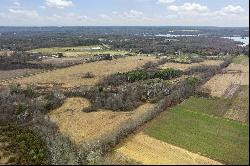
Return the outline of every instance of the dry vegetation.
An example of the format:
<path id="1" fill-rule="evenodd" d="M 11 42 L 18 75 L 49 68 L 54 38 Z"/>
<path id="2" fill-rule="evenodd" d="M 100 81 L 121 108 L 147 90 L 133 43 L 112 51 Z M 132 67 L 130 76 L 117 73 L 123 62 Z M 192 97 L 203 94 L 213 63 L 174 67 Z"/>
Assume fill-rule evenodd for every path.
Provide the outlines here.
<path id="1" fill-rule="evenodd" d="M 211 91 L 211 95 L 213 96 L 220 97 L 224 96 L 229 87 L 233 85 L 233 84 L 244 85 L 249 85 L 249 65 L 235 64 L 231 64 L 225 69 L 224 69 L 223 73 L 215 75 L 212 79 L 207 82 L 203 87 L 208 89 Z"/>
<path id="2" fill-rule="evenodd" d="M 236 92 L 232 99 L 232 107 L 225 113 L 224 117 L 230 119 L 236 120 L 246 124 L 250 123 L 249 122 L 249 86 L 240 86 L 238 92 Z"/>
<path id="3" fill-rule="evenodd" d="M 91 46 L 87 46 L 69 47 L 58 47 L 46 48 L 42 48 L 31 50 L 31 52 L 39 52 L 45 54 L 50 54 L 63 53 L 64 56 L 69 57 L 80 57 L 91 56 L 101 54 L 124 54 L 128 53 L 125 51 L 107 50 L 103 49 L 103 46 L 99 45 L 95 45 Z M 100 49 L 95 49 L 95 48 L 99 48 Z"/>
<path id="4" fill-rule="evenodd" d="M 221 165 L 221 163 L 215 161 L 205 157 L 193 153 L 186 150 L 169 144 L 159 140 L 153 138 L 146 135 L 142 133 L 139 133 L 129 139 L 123 144 L 115 150 L 115 152 L 121 155 L 123 155 L 134 160 L 143 164 L 148 164 L 146 165 L 153 164 L 173 164 L 177 165 L 181 164 L 181 165 L 185 164 L 192 165 Z"/>
<path id="5" fill-rule="evenodd" d="M 83 85 L 94 85 L 101 79 L 105 76 L 113 73 L 120 72 L 124 72 L 140 67 L 146 63 L 150 61 L 153 61 L 157 59 L 153 57 L 136 56 L 132 56 L 134 57 L 130 57 L 108 61 L 101 61 L 92 63 L 88 63 L 75 66 L 57 70 L 37 75 L 20 79 L 14 80 L 15 83 L 28 84 L 47 84 L 49 85 L 54 83 L 63 84 L 63 87 L 73 87 Z M 82 78 L 82 75 L 87 72 L 89 72 L 93 73 L 96 77 L 91 79 L 86 79 Z"/>
<path id="6" fill-rule="evenodd" d="M 174 63 L 172 62 L 166 63 L 160 66 L 160 68 L 164 69 L 169 68 L 173 68 L 182 70 L 186 70 L 190 68 L 190 67 L 203 66 L 215 65 L 216 66 L 222 63 L 224 61 L 218 60 L 205 60 L 204 62 L 198 63 L 185 64 L 179 63 Z"/>
<path id="7" fill-rule="evenodd" d="M 126 122 L 128 120 L 139 118 L 144 112 L 148 112 L 153 108 L 154 104 L 145 104 L 141 106 L 132 112 L 115 112 L 108 110 L 99 110 L 96 112 L 88 113 L 82 112 L 83 109 L 90 106 L 89 101 L 83 98 L 68 98 L 63 105 L 59 108 L 51 112 L 49 115 L 52 121 L 56 122 L 60 130 L 63 134 L 67 135 L 74 141 L 79 144 L 81 142 L 93 139 L 97 139 L 106 134 L 118 128 L 121 124 Z"/>
<path id="8" fill-rule="evenodd" d="M 38 73 L 39 72 L 43 70 L 40 69 L 17 69 L 13 70 L 0 70 L 0 81 L 4 80 L 8 80 L 9 79 L 18 77 L 22 76 L 26 76 L 32 74 Z"/>

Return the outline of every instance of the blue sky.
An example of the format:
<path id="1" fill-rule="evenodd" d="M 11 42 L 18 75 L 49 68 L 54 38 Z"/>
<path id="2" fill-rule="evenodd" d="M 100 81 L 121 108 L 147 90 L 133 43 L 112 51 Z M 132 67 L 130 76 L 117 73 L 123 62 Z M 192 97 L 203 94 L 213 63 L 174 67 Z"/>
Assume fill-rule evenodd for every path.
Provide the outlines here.
<path id="1" fill-rule="evenodd" d="M 90 26 L 88 25 L 97 26 L 115 25 L 119 26 L 124 25 L 130 26 L 132 25 L 145 26 L 166 26 L 170 25 L 183 26 L 237 26 L 248 26 L 249 22 L 249 4 L 248 0 L 1 0 L 0 11 L 0 26 Z"/>

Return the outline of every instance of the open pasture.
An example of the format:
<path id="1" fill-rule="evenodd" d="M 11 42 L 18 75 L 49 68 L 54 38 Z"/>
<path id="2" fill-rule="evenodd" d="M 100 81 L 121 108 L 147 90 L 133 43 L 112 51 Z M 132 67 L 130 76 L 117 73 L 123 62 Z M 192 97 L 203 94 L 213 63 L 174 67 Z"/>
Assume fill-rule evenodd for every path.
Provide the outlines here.
<path id="1" fill-rule="evenodd" d="M 130 57 L 118 59 L 117 59 L 110 61 L 101 61 L 90 63 L 81 64 L 79 65 L 61 69 L 59 69 L 45 73 L 40 74 L 28 77 L 13 80 L 13 83 L 28 84 L 35 84 L 39 85 L 41 84 L 45 85 L 47 84 L 48 86 L 55 83 L 60 84 L 64 87 L 73 87 L 83 85 L 94 85 L 101 79 L 105 76 L 106 76 L 113 73 L 120 72 L 126 72 L 142 66 L 146 63 L 151 61 L 155 61 L 158 60 L 154 57 L 137 56 L 134 56 Z M 94 74 L 94 78 L 83 78 L 83 74 L 90 72 Z"/>
<path id="2" fill-rule="evenodd" d="M 69 57 L 87 56 L 91 56 L 99 54 L 126 54 L 127 52 L 125 51 L 111 50 L 104 48 L 100 45 L 94 45 L 92 46 L 86 46 L 68 47 L 58 47 L 46 48 L 42 48 L 31 50 L 31 52 L 39 52 L 45 54 L 50 54 L 63 53 L 64 56 Z"/>
<path id="3" fill-rule="evenodd" d="M 125 124 L 129 121 L 137 119 L 145 113 L 149 111 L 153 108 L 154 104 L 145 103 L 145 104 L 139 107 L 135 110 L 131 112 L 114 112 L 110 110 L 99 110 L 96 112 L 87 113 L 82 111 L 84 108 L 88 108 L 90 106 L 90 102 L 86 99 L 82 98 L 68 98 L 63 105 L 59 108 L 50 112 L 49 115 L 50 119 L 58 125 L 60 131 L 67 136 L 76 143 L 78 144 L 84 141 L 94 140 L 100 138 L 105 135 L 119 129 L 120 126 L 125 123 Z"/>
<path id="4" fill-rule="evenodd" d="M 228 89 L 233 85 L 249 85 L 249 65 L 245 64 L 242 64 L 232 63 L 221 73 L 216 75 L 203 86 L 205 88 L 210 90 L 212 96 L 221 97 L 225 95 L 226 91 L 230 90 Z"/>
<path id="5" fill-rule="evenodd" d="M 218 60 L 205 60 L 205 61 L 198 63 L 185 64 L 179 63 L 171 63 L 173 62 L 166 63 L 160 66 L 160 68 L 164 69 L 168 68 L 172 68 L 182 70 L 186 70 L 190 68 L 191 67 L 201 66 L 205 65 L 203 66 L 208 66 L 212 65 L 216 66 L 222 63 L 224 61 Z"/>
<path id="6" fill-rule="evenodd" d="M 153 121 L 149 123 L 144 131 L 144 133 L 152 137 L 157 139 L 168 143 L 188 150 L 195 153 L 200 154 L 209 158 L 223 163 L 224 164 L 248 164 L 249 162 L 248 156 L 249 152 L 248 126 L 244 125 L 239 122 L 226 119 L 222 117 L 212 115 L 193 109 L 188 109 L 185 102 L 167 111 L 162 113 L 159 118 L 154 119 Z M 195 106 L 191 105 L 190 104 L 190 108 Z"/>
<path id="7" fill-rule="evenodd" d="M 114 154 L 117 154 L 121 156 L 125 156 L 127 158 L 132 159 L 137 162 L 148 165 L 152 164 L 152 165 L 156 164 L 162 165 L 160 164 L 175 165 L 187 165 L 185 164 L 192 165 L 221 165 L 221 163 L 202 156 L 198 154 L 193 153 L 181 148 L 174 146 L 163 141 L 161 141 L 149 136 L 142 133 L 137 134 L 130 137 L 125 143 L 124 143 L 119 146 L 121 147 L 116 148 Z"/>

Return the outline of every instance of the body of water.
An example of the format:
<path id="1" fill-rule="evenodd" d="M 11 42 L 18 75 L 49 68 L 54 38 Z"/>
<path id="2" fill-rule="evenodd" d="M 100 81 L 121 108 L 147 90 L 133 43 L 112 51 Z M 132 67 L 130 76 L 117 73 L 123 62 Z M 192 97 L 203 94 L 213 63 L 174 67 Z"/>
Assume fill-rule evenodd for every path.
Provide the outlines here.
<path id="1" fill-rule="evenodd" d="M 224 37 L 222 38 L 227 38 L 232 40 L 244 43 L 245 44 L 239 45 L 241 46 L 245 46 L 249 44 L 249 37 L 243 37 L 245 38 L 239 37 Z"/>
<path id="2" fill-rule="evenodd" d="M 200 36 L 198 35 L 179 35 L 165 34 L 159 34 L 154 36 L 159 37 L 178 37 L 191 36 Z"/>

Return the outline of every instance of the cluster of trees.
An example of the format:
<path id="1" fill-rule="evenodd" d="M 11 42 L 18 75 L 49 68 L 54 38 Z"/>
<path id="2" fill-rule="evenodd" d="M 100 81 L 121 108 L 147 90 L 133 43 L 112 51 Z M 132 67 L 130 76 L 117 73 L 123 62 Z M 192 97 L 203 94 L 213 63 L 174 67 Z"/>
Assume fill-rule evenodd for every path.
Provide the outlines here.
<path id="1" fill-rule="evenodd" d="M 18 84 L 14 84 L 7 88 L 1 88 L 0 93 L 0 115 L 1 113 L 0 119 L 1 123 L 9 124 L 14 123 L 21 123 L 19 124 L 27 123 L 36 119 L 39 119 L 40 116 L 45 113 L 52 109 L 57 107 L 63 104 L 65 97 L 63 94 L 58 91 L 53 91 L 42 94 L 35 91 L 35 87 L 29 86 L 25 88 L 22 87 Z"/>
<path id="2" fill-rule="evenodd" d="M 181 70 L 178 70 L 170 68 L 168 69 L 161 69 L 151 70 L 147 71 L 142 69 L 143 70 L 137 70 L 131 71 L 124 73 L 117 73 L 109 76 L 103 79 L 101 84 L 104 85 L 111 85 L 116 86 L 126 82 L 131 83 L 142 80 L 156 79 L 158 78 L 163 80 L 167 80 L 181 76 L 182 72 Z"/>
<path id="3" fill-rule="evenodd" d="M 15 51 L 11 56 L 7 56 L 7 55 L 0 56 L 0 70 L 11 70 L 27 68 L 44 69 L 48 69 L 63 68 L 68 67 L 86 62 L 87 63 L 98 61 L 107 60 L 112 60 L 112 58 L 109 54 L 102 55 L 102 54 L 97 55 L 90 57 L 68 61 L 66 60 L 60 63 L 52 63 L 54 62 L 48 63 L 42 63 L 43 56 L 46 56 L 46 58 L 51 58 L 51 55 L 44 55 L 40 53 L 32 53 L 20 51 Z M 116 59 L 124 57 L 126 56 L 124 56 L 117 55 L 112 57 Z"/>
<path id="4" fill-rule="evenodd" d="M 173 40 L 166 40 L 166 37 L 159 37 L 137 36 L 135 37 L 131 37 L 129 41 L 123 41 L 125 40 L 119 41 L 119 40 L 112 44 L 112 49 L 120 49 L 131 50 L 138 53 L 151 54 L 151 53 L 174 54 L 179 51 L 186 53 L 196 53 L 202 55 L 214 55 L 231 53 L 238 54 L 243 53 L 245 48 L 239 46 L 234 42 L 228 39 L 218 37 L 204 36 L 199 36 L 173 37 L 167 37 Z"/>
<path id="5" fill-rule="evenodd" d="M 34 87 L 29 87 L 23 88 L 14 84 L 11 88 L 4 88 L 0 89 L 0 123 L 17 123 L 24 124 L 31 123 L 31 127 L 34 132 L 40 136 L 45 143 L 50 157 L 50 163 L 55 164 L 84 164 L 93 163 L 100 160 L 102 155 L 116 145 L 119 141 L 119 140 L 142 124 L 156 116 L 160 112 L 173 105 L 175 105 L 196 92 L 196 88 L 222 69 L 230 64 L 231 59 L 227 59 L 224 63 L 217 67 L 213 67 L 199 68 L 195 67 L 190 69 L 186 74 L 194 73 L 197 76 L 184 79 L 175 84 L 170 84 L 164 80 L 159 78 L 145 80 L 141 80 L 131 83 L 125 83 L 118 86 L 110 86 L 81 87 L 74 90 L 70 90 L 63 92 L 56 90 L 41 92 Z M 98 142 L 87 142 L 77 146 L 59 132 L 58 128 L 47 118 L 43 115 L 49 110 L 57 108 L 63 103 L 65 96 L 69 97 L 74 96 L 80 96 L 88 98 L 92 103 L 92 107 L 84 111 L 92 111 L 101 108 L 111 109 L 115 111 L 128 111 L 137 107 L 144 101 L 157 102 L 153 110 L 146 112 L 141 116 L 135 119 L 130 119 L 115 130 L 102 137 Z M 156 63 L 149 63 L 143 66 L 144 68 L 151 69 L 164 62 L 164 60 Z"/>
<path id="6" fill-rule="evenodd" d="M 79 46 L 80 45 L 92 45 L 103 44 L 111 46 L 112 49 L 119 49 L 141 53 L 149 54 L 150 53 L 156 53 L 173 54 L 177 51 L 180 51 L 190 53 L 198 53 L 204 55 L 213 55 L 221 53 L 248 53 L 244 47 L 240 47 L 234 42 L 228 39 L 220 38 L 226 36 L 232 36 L 236 35 L 243 36 L 249 36 L 247 28 L 227 28 L 205 27 L 64 27 L 60 28 L 56 27 L 30 28 L 8 28 L 0 27 L 1 38 L 0 39 L 0 49 L 16 51 L 25 51 L 37 48 L 54 47 Z M 198 35 L 196 36 L 159 37 L 156 37 L 157 34 L 170 34 L 175 35 L 175 34 L 182 35 Z M 190 29 L 196 31 L 185 31 Z M 99 39 L 105 39 L 100 41 Z"/>

